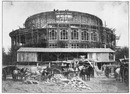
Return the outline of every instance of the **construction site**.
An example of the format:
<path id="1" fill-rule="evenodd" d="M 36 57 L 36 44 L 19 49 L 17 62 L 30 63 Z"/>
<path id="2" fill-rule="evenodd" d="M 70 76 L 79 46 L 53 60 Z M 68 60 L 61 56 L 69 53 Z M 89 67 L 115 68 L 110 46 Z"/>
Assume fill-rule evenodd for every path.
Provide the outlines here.
<path id="1" fill-rule="evenodd" d="M 2 92 L 7 93 L 90 93 L 88 92 L 95 93 L 129 93 L 129 74 L 128 76 L 129 70 L 128 65 L 129 59 L 124 59 L 120 61 L 121 63 L 116 64 L 115 58 L 116 38 L 115 30 L 104 26 L 102 20 L 98 17 L 94 15 L 86 13 L 76 11 L 64 10 L 55 10 L 35 14 L 31 16 L 26 19 L 24 24 L 24 28 L 21 28 L 11 31 L 9 35 L 11 38 L 11 44 L 12 58 L 11 62 L 16 65 L 3 66 L 2 73 L 2 79 L 3 77 L 2 86 Z"/>

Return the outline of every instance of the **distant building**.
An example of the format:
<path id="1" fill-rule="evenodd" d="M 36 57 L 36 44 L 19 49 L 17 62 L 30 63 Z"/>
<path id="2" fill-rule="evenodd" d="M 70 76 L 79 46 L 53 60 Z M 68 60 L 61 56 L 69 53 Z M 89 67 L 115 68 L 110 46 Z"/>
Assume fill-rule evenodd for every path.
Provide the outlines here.
<path id="1" fill-rule="evenodd" d="M 14 57 L 16 57 L 16 51 L 18 52 L 17 57 L 17 62 L 37 62 L 48 61 L 63 60 L 67 60 L 80 57 L 80 55 L 85 55 L 86 58 L 91 58 L 96 60 L 99 62 L 114 62 L 115 60 L 114 51 L 116 44 L 116 36 L 113 30 L 109 29 L 111 28 L 104 27 L 101 19 L 93 15 L 86 13 L 79 12 L 67 10 L 63 11 L 56 10 L 54 11 L 45 12 L 33 15 L 27 18 L 25 22 L 25 28 L 21 28 L 11 32 L 10 35 L 12 42 L 12 49 L 14 53 Z M 20 48 L 18 51 L 16 49 Z"/>

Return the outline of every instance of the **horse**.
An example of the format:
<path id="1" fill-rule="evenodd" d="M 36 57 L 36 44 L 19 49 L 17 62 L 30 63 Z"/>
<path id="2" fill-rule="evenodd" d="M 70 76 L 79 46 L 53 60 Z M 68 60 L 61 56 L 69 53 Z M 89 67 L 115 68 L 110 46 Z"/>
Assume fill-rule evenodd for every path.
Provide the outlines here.
<path id="1" fill-rule="evenodd" d="M 126 68 L 128 68 L 128 64 L 122 63 L 120 65 L 120 73 L 122 80 L 123 83 L 125 79 L 129 77 L 128 69 Z"/>
<path id="2" fill-rule="evenodd" d="M 13 70 L 13 74 L 12 72 L 14 79 L 14 80 L 18 80 L 19 76 L 21 80 L 26 80 L 27 78 L 32 76 L 33 75 L 40 75 L 40 71 L 39 73 L 38 70 L 35 68 L 30 68 L 30 69 L 25 67 L 24 68 L 18 69 Z"/>
<path id="3" fill-rule="evenodd" d="M 87 80 L 90 80 L 90 76 L 93 69 L 92 66 L 88 65 L 89 66 L 85 66 L 81 69 L 80 74 L 81 78 L 82 76 L 82 80 L 86 80 L 86 76 L 87 76 Z"/>
<path id="4" fill-rule="evenodd" d="M 80 72 L 79 76 L 83 79 L 81 80 L 85 80 L 85 75 L 86 75 L 85 71 L 86 73 L 85 66 L 83 66 L 81 70 L 80 68 Z"/>
<path id="5" fill-rule="evenodd" d="M 90 77 L 94 77 L 94 67 L 90 66 L 89 68 L 90 72 Z"/>
<path id="6" fill-rule="evenodd" d="M 14 70 L 19 69 L 15 66 L 8 66 L 3 68 L 2 69 L 2 76 L 3 80 L 6 80 L 8 74 L 9 76 L 11 73 L 13 80 L 15 78 L 13 72 Z"/>
<path id="7" fill-rule="evenodd" d="M 18 80 L 20 77 L 20 80 L 23 80 L 23 78 L 26 79 L 26 77 L 30 75 L 29 70 L 30 69 L 23 67 L 25 68 L 20 68 L 22 69 L 18 68 L 14 70 L 13 69 L 13 74 L 14 80 Z"/>
<path id="8" fill-rule="evenodd" d="M 13 75 L 14 79 L 12 80 L 18 80 L 19 75 L 20 71 L 20 69 L 16 69 L 14 70 L 13 71 Z"/>
<path id="9" fill-rule="evenodd" d="M 89 65 L 86 71 L 88 71 L 86 73 L 88 81 L 89 80 L 90 80 L 91 75 L 93 78 L 94 76 L 94 68 L 90 65 Z"/>

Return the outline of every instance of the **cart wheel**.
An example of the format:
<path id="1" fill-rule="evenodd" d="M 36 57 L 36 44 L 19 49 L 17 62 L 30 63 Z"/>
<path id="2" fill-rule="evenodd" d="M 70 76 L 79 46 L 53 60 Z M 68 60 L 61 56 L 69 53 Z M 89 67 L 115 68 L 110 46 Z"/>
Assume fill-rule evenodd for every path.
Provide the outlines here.
<path id="1" fill-rule="evenodd" d="M 57 69 L 52 69 L 52 74 L 61 74 L 62 73 L 61 70 Z"/>

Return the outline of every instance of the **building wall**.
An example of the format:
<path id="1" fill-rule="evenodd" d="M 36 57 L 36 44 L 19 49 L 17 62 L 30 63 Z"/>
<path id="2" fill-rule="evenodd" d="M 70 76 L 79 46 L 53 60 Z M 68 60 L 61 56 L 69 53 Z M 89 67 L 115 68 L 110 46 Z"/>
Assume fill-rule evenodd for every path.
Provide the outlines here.
<path id="1" fill-rule="evenodd" d="M 99 53 L 93 52 L 94 53 L 88 52 L 90 53 L 84 52 L 84 53 L 83 57 L 85 55 L 86 55 L 88 56 L 84 59 L 91 59 L 96 61 L 97 62 L 115 62 L 115 55 L 112 53 L 107 52 L 103 53 L 105 52 L 99 52 L 101 53 L 97 52 Z M 44 58 L 43 56 L 40 55 L 43 55 L 43 53 L 40 53 L 38 56 L 38 53 L 30 52 L 18 52 L 17 55 L 17 62 L 33 62 L 44 61 L 45 57 L 46 58 L 44 53 Z M 111 58 L 110 55 L 113 54 L 113 55 Z M 62 53 L 61 53 L 60 56 L 64 54 Z M 80 56 L 81 56 L 83 55 L 78 54 Z M 38 60 L 39 57 L 40 60 Z M 42 57 L 43 59 L 40 58 Z M 78 53 L 74 53 L 76 54 Z M 68 58 L 67 56 L 66 58 Z M 51 58 L 50 59 L 51 61 Z"/>
<path id="2" fill-rule="evenodd" d="M 37 14 L 27 18 L 27 19 L 25 22 L 25 28 L 16 30 L 11 32 L 10 34 L 12 42 L 12 47 L 16 46 L 35 47 L 39 47 L 60 48 L 57 43 L 60 41 L 62 41 L 64 42 L 66 46 L 63 47 L 72 48 L 103 48 L 105 47 L 113 49 L 115 48 L 115 35 L 113 31 L 111 29 L 103 27 L 101 19 L 93 15 L 88 14 L 86 13 L 71 11 L 52 11 L 50 12 L 46 12 Z M 61 32 L 62 30 L 66 30 L 67 32 L 67 39 L 61 39 Z M 72 32 L 75 30 L 77 30 L 78 34 L 78 39 L 72 39 Z M 53 37 L 52 39 L 52 34 L 49 32 L 54 31 L 52 30 L 56 31 L 55 36 L 55 40 Z M 82 39 L 82 37 L 88 37 L 88 39 L 86 40 Z M 81 34 L 85 31 L 87 32 L 86 36 L 85 34 Z"/>
<path id="3" fill-rule="evenodd" d="M 28 53 L 30 52 L 26 52 L 24 53 L 17 53 L 17 62 L 37 62 L 37 53 L 32 53 L 34 52 Z"/>
<path id="4" fill-rule="evenodd" d="M 10 33 L 12 49 L 13 47 L 14 51 L 17 51 L 18 48 L 23 47 L 33 47 L 52 48 L 110 48 L 114 50 L 115 46 L 116 46 L 116 42 L 115 38 L 116 36 L 113 30 L 105 27 L 103 27 L 102 20 L 99 18 L 93 15 L 86 13 L 64 10 L 66 11 L 56 11 L 58 10 L 54 11 L 45 12 L 33 15 L 27 18 L 25 22 L 25 28 L 22 28 L 15 30 Z M 67 31 L 67 39 L 63 39 L 62 37 L 63 33 L 61 34 L 62 29 Z M 55 36 L 55 38 L 53 35 L 52 31 L 56 31 Z M 78 37 L 77 39 L 74 37 L 72 40 L 72 35 Z M 75 30 L 77 30 L 77 33 L 71 33 Z M 88 34 L 83 33 L 85 30 L 87 33 Z M 95 54 L 93 54 L 94 56 L 92 57 L 96 58 Z M 106 54 L 105 54 L 106 56 L 108 55 Z M 85 39 L 82 38 L 87 38 Z M 36 60 L 31 60 L 34 61 Z"/>
<path id="5" fill-rule="evenodd" d="M 98 62 L 114 62 L 115 61 L 115 57 L 114 53 L 112 53 L 113 55 L 111 59 L 110 57 L 110 53 L 88 53 L 88 59 L 92 59 L 97 61 Z"/>
<path id="6" fill-rule="evenodd" d="M 36 28 L 42 28 L 44 23 L 45 26 L 45 24 L 50 23 L 70 23 L 79 24 L 83 23 L 81 24 L 91 25 L 98 26 L 102 26 L 102 20 L 101 22 L 100 18 L 96 17 L 96 16 L 85 13 L 72 11 L 50 11 L 52 12 L 47 12 L 41 13 L 34 15 L 33 15 L 26 20 L 25 23 L 25 27 L 28 28 L 33 28 L 31 29 Z"/>

